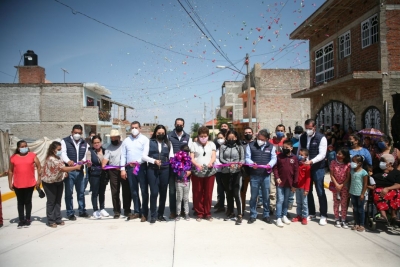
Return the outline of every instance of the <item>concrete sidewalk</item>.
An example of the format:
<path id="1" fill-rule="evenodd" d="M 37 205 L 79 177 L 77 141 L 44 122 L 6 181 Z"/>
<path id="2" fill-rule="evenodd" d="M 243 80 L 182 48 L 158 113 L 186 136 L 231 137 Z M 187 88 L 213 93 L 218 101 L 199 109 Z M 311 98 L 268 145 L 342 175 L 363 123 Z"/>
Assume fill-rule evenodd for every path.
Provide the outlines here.
<path id="1" fill-rule="evenodd" d="M 119 219 L 105 218 L 99 220 L 78 218 L 74 223 L 65 219 L 66 224 L 53 229 L 46 226 L 45 209 L 46 199 L 40 199 L 34 191 L 33 204 L 33 222 L 30 228 L 17 229 L 17 203 L 15 198 L 3 202 L 4 227 L 0 228 L 0 261 L 2 266 L 72 266 L 110 266 L 115 265 L 142 266 L 263 266 L 271 264 L 278 266 L 362 266 L 400 266 L 400 230 L 387 230 L 385 226 L 379 225 L 377 231 L 361 233 L 334 227 L 331 213 L 328 226 L 318 226 L 318 221 L 312 221 L 306 226 L 296 223 L 280 228 L 258 220 L 252 225 L 247 224 L 249 206 L 247 205 L 245 219 L 241 226 L 236 226 L 234 221 L 223 221 L 223 215 L 213 214 L 214 222 L 202 221 L 197 223 L 194 219 L 151 224 L 138 221 L 140 220 L 126 221 L 124 217 Z M 106 192 L 106 205 L 108 212 L 113 215 L 109 186 Z M 328 201 L 328 211 L 332 213 L 332 193 L 326 190 Z M 86 197 L 86 204 L 89 214 L 93 212 L 89 193 Z M 168 206 L 164 215 L 169 216 Z M 216 188 L 214 188 L 214 199 L 216 199 Z M 289 212 L 295 214 L 295 208 Z M 65 206 L 63 201 L 63 216 Z"/>

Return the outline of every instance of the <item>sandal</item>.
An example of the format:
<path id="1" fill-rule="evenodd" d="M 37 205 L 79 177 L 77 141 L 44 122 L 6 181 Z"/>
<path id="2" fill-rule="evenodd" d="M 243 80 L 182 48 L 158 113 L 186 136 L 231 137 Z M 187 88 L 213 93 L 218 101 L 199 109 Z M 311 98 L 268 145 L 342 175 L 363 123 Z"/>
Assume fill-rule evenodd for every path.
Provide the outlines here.
<path id="1" fill-rule="evenodd" d="M 59 222 L 56 223 L 56 224 L 61 226 L 65 225 L 65 222 L 63 221 Z"/>
<path id="2" fill-rule="evenodd" d="M 207 221 L 212 222 L 213 220 L 214 219 L 210 216 L 209 216 L 205 218 Z"/>
<path id="3" fill-rule="evenodd" d="M 57 227 L 57 224 L 55 223 L 50 223 L 52 224 L 47 224 L 48 227 L 55 228 Z"/>
<path id="4" fill-rule="evenodd" d="M 196 220 L 197 222 L 201 222 L 202 218 L 201 217 L 197 217 Z"/>

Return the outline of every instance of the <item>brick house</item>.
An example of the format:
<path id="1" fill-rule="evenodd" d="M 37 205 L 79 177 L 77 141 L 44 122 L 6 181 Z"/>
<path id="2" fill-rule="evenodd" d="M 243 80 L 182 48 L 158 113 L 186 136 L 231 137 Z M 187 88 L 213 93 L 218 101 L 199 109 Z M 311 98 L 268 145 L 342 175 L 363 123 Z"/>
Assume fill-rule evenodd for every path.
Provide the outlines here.
<path id="1" fill-rule="evenodd" d="M 316 119 L 318 127 L 331 126 L 336 123 L 341 125 L 346 132 L 350 125 L 354 129 L 369 128 L 373 127 L 389 133 L 389 122 L 394 113 L 394 99 L 400 83 L 400 0 L 381 1 L 377 0 L 328 0 L 290 34 L 290 39 L 309 40 L 310 66 L 310 84 L 308 88 L 292 93 L 292 98 L 309 98 L 311 102 L 311 117 Z"/>
<path id="2" fill-rule="evenodd" d="M 45 69 L 39 66 L 18 66 L 19 79 L 19 83 L 6 83 L 0 84 L 0 92 L 1 96 L 0 103 L 0 129 L 22 139 L 33 140 L 45 137 L 52 139 L 65 137 L 70 133 L 73 125 L 78 124 L 83 125 L 86 136 L 91 130 L 99 134 L 104 138 L 103 142 L 109 141 L 107 137 L 110 132 L 111 128 L 118 128 L 124 137 L 126 132 L 123 125 L 113 125 L 111 112 L 113 104 L 123 108 L 124 120 L 126 119 L 126 109 L 133 109 L 132 107 L 113 101 L 109 96 L 111 93 L 108 89 L 95 83 L 51 83 L 45 79 Z"/>

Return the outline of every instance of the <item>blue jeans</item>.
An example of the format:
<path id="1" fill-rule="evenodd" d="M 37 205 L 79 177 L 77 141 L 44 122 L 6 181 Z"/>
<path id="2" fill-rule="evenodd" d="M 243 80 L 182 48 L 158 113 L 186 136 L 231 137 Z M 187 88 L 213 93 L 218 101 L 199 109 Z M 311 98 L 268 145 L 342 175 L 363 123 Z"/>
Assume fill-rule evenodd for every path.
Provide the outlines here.
<path id="1" fill-rule="evenodd" d="M 316 215 L 315 203 L 314 202 L 314 197 L 312 193 L 313 189 L 313 182 L 315 183 L 315 187 L 317 192 L 318 200 L 319 198 L 320 216 L 328 217 L 327 216 L 327 198 L 325 193 L 324 184 L 325 169 L 317 169 L 315 170 L 311 170 L 311 181 L 310 190 L 307 196 L 308 200 L 308 204 L 309 212 L 310 215 Z"/>
<path id="2" fill-rule="evenodd" d="M 298 188 L 295 193 L 296 195 L 297 211 L 296 209 L 297 216 L 301 216 L 303 218 L 307 218 L 308 216 L 308 200 L 307 196 L 304 196 L 304 189 Z"/>
<path id="3" fill-rule="evenodd" d="M 258 203 L 256 204 L 261 205 L 263 202 L 262 190 L 260 186 L 258 197 Z"/>
<path id="4" fill-rule="evenodd" d="M 289 199 L 288 200 L 289 204 L 292 204 L 293 205 L 295 197 L 294 198 L 295 195 L 296 194 L 291 191 L 289 195 Z"/>
<path id="5" fill-rule="evenodd" d="M 361 196 L 350 195 L 352 204 L 353 206 L 353 213 L 355 224 L 356 225 L 364 226 L 364 205 L 365 199 L 361 200 L 360 197 Z"/>
<path id="6" fill-rule="evenodd" d="M 92 191 L 91 199 L 93 210 L 94 211 L 101 210 L 105 208 L 105 195 L 106 185 L 102 182 L 100 176 L 96 176 L 92 175 L 89 179 L 90 179 L 90 183 Z M 98 204 L 98 200 L 99 202 L 99 207 Z M 100 210 L 99 208 L 100 205 Z"/>
<path id="7" fill-rule="evenodd" d="M 163 216 L 164 214 L 166 199 L 169 181 L 169 167 L 164 169 L 157 169 L 149 168 L 147 171 L 147 175 L 148 183 L 150 187 L 150 208 L 151 218 L 156 218 L 159 216 Z M 160 195 L 158 209 L 157 213 L 157 201 L 158 195 Z"/>
<path id="8" fill-rule="evenodd" d="M 139 173 L 136 175 L 133 173 L 134 167 L 127 166 L 126 170 L 129 184 L 134 207 L 134 213 L 147 217 L 149 208 L 148 205 L 149 199 L 148 186 L 148 182 L 146 178 L 146 172 L 147 167 L 145 163 L 140 165 Z M 139 184 L 142 196 L 142 204 L 139 196 Z"/>
<path id="9" fill-rule="evenodd" d="M 261 186 L 262 193 L 263 203 L 263 218 L 268 217 L 269 217 L 269 208 L 270 200 L 269 196 L 270 186 L 270 176 L 261 176 L 251 175 L 250 178 L 251 195 L 250 202 L 250 217 L 255 219 L 257 216 L 257 198 L 259 194 L 259 190 Z"/>
<path id="10" fill-rule="evenodd" d="M 282 218 L 283 216 L 287 216 L 288 206 L 288 201 L 291 190 L 291 188 L 289 187 L 281 187 L 277 186 L 277 194 L 276 213 L 276 218 Z"/>
<path id="11" fill-rule="evenodd" d="M 65 194 L 66 212 L 67 216 L 70 216 L 75 214 L 73 207 L 73 191 L 74 185 L 77 195 L 78 207 L 79 211 L 79 215 L 80 215 L 86 212 L 85 206 L 84 183 L 84 175 L 83 171 L 71 171 L 66 179 L 64 179 L 65 189 Z"/>

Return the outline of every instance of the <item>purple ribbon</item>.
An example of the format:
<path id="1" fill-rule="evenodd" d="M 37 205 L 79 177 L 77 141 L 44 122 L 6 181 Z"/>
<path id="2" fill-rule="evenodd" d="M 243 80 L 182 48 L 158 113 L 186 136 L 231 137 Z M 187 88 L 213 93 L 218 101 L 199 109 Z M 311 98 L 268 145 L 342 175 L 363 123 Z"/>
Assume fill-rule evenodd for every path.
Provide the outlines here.
<path id="1" fill-rule="evenodd" d="M 138 173 L 140 169 L 140 163 L 136 162 L 130 162 L 125 165 L 121 166 L 111 165 L 107 165 L 102 168 L 103 170 L 118 169 L 124 167 L 130 166 L 131 165 L 135 165 L 134 169 L 133 170 L 133 174 L 138 175 Z"/>
<path id="2" fill-rule="evenodd" d="M 89 163 L 91 163 L 91 161 L 89 160 L 85 160 L 87 161 L 83 161 L 76 163 L 74 163 L 73 166 L 82 165 Z"/>
<path id="3" fill-rule="evenodd" d="M 223 164 L 219 164 L 212 166 L 215 168 L 229 167 L 233 164 L 241 164 L 243 166 L 247 166 L 252 167 L 257 166 L 259 168 L 267 169 L 266 170 L 269 175 L 272 171 L 272 169 L 270 165 L 265 165 L 249 164 L 243 164 L 239 162 L 231 162 L 229 163 Z"/>

